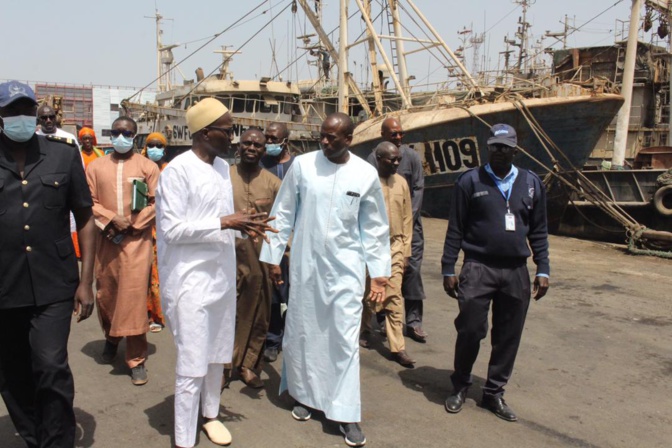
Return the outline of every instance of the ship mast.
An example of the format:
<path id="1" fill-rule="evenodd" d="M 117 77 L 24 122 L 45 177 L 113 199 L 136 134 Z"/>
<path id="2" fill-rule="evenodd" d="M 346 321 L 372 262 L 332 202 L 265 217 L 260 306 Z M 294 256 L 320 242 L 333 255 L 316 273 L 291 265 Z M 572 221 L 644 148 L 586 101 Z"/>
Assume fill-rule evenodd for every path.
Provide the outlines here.
<path id="1" fill-rule="evenodd" d="M 482 95 L 481 90 L 477 83 L 461 61 L 457 57 L 452 50 L 448 46 L 436 30 L 411 0 L 407 0 L 407 2 L 412 9 L 421 20 L 436 40 L 436 44 L 442 48 L 449 56 L 453 63 L 457 66 L 461 73 L 461 78 L 462 82 L 475 91 Z"/>
<path id="2" fill-rule="evenodd" d="M 528 31 L 531 25 L 527 21 L 526 14 L 529 6 L 537 1 L 523 0 L 515 0 L 516 3 L 522 6 L 522 16 L 519 20 L 519 27 L 516 35 L 520 40 L 519 44 L 520 48 L 518 60 L 516 67 L 517 72 L 520 74 L 521 72 L 526 73 L 528 60 L 527 56 L 528 52 L 529 38 Z"/>
<path id="3" fill-rule="evenodd" d="M 321 42 L 329 53 L 332 59 L 336 61 L 340 61 L 339 53 L 337 52 L 323 28 L 317 17 L 313 12 L 305 0 L 297 0 L 313 27 L 317 33 Z M 371 110 L 363 94 L 355 82 L 350 76 L 346 76 L 345 79 L 349 88 L 357 98 L 365 112 L 370 116 L 371 114 Z M 341 65 L 339 63 L 339 71 Z"/>
<path id="4" fill-rule="evenodd" d="M 366 13 L 366 9 L 363 5 L 361 0 L 355 0 L 362 14 L 362 16 L 370 33 L 371 37 L 376 45 L 393 81 L 399 92 L 402 102 L 403 108 L 407 108 L 411 107 L 411 102 L 394 70 L 394 68 L 387 56 L 383 46 L 370 18 Z M 405 56 L 400 55 L 400 59 Z"/>
<path id="5" fill-rule="evenodd" d="M 407 69 L 406 62 L 401 25 L 398 6 L 398 0 L 388 0 L 389 5 L 393 21 L 393 26 L 395 38 L 396 38 L 395 43 L 398 59 L 400 83 L 401 87 L 405 94 L 405 95 L 410 97 L 409 80 Z"/>
<path id="6" fill-rule="evenodd" d="M 348 49 L 347 45 L 348 39 L 348 0 L 340 0 L 339 46 L 338 61 L 338 110 L 348 115 L 349 109 L 349 89 L 346 81 L 349 77 L 348 67 L 347 63 L 348 59 Z"/>
<path id="7" fill-rule="evenodd" d="M 145 16 L 145 18 L 151 18 L 155 20 L 156 24 L 156 37 L 157 59 L 157 71 L 158 89 L 160 93 L 172 89 L 171 70 L 174 58 L 171 50 L 179 45 L 172 45 L 164 46 L 162 42 L 162 37 L 163 31 L 161 28 L 161 23 L 164 18 L 157 9 L 154 16 Z"/>
<path id="8" fill-rule="evenodd" d="M 373 75 L 372 80 L 374 94 L 375 108 L 374 112 L 377 117 L 383 114 L 383 104 L 381 80 L 378 74 L 377 56 L 374 42 L 370 31 L 367 26 L 366 30 L 368 41 L 368 47 L 369 59 Z M 366 14 L 371 15 L 371 6 L 372 0 L 367 0 L 366 5 Z"/>
<path id="9" fill-rule="evenodd" d="M 633 85 L 634 81 L 634 74 L 638 43 L 639 18 L 642 4 L 642 0 L 633 0 L 632 4 L 627 45 L 623 73 L 623 79 L 621 93 L 625 100 L 618 114 L 612 159 L 612 169 L 623 169 L 627 142 Z"/>

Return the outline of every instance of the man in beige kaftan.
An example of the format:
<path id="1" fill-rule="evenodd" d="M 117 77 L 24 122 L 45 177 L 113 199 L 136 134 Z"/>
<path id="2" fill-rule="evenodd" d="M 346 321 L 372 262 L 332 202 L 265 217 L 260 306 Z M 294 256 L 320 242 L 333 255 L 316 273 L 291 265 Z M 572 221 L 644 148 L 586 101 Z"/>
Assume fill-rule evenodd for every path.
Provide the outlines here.
<path id="1" fill-rule="evenodd" d="M 99 230 L 95 263 L 97 290 L 96 301 L 100 320 L 106 340 L 103 358 L 105 362 L 113 362 L 121 337 L 127 337 L 126 362 L 130 369 L 133 384 L 142 385 L 148 381 L 144 365 L 147 357 L 147 342 L 148 320 L 146 306 L 146 294 L 152 259 L 152 226 L 155 218 L 154 197 L 160 172 L 156 164 L 145 157 L 132 151 L 133 138 L 137 130 L 135 122 L 128 117 L 121 117 L 112 124 L 112 142 L 115 149 L 113 153 L 91 162 L 86 171 L 87 179 L 93 200 L 93 211 L 96 224 Z M 148 189 L 148 205 L 139 212 L 131 212 L 134 179 L 146 182 Z"/>
<path id="2" fill-rule="evenodd" d="M 400 150 L 393 144 L 389 142 L 381 142 L 375 150 L 376 164 L 385 201 L 390 231 L 390 243 L 392 266 L 392 274 L 386 287 L 386 300 L 381 303 L 373 303 L 368 300 L 368 289 L 364 296 L 364 307 L 360 345 L 367 347 L 371 318 L 373 313 L 384 311 L 386 332 L 393 359 L 404 367 L 412 367 L 415 362 L 406 353 L 403 332 L 404 322 L 404 301 L 401 290 L 403 274 L 411 255 L 411 244 L 413 232 L 413 218 L 410 191 L 406 180 L 396 172 L 402 158 Z"/>
<path id="3" fill-rule="evenodd" d="M 240 377 L 244 383 L 253 388 L 262 388 L 263 384 L 255 370 L 258 368 L 270 320 L 272 287 L 267 266 L 259 260 L 262 241 L 259 237 L 256 242 L 252 239 L 236 239 L 237 290 L 236 326 L 233 365 L 239 369 Z M 265 151 L 266 140 L 261 130 L 251 129 L 241 135 L 239 147 L 240 164 L 231 167 L 231 181 L 233 189 L 234 211 L 254 210 L 258 213 L 270 213 L 274 201 L 281 184 L 280 179 L 260 166 L 259 162 Z"/>

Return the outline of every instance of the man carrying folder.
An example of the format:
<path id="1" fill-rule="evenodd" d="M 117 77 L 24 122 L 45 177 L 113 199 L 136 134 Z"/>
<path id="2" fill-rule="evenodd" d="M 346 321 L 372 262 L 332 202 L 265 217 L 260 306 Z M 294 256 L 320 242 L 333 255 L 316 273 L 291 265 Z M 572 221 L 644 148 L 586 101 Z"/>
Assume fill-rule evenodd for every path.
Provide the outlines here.
<path id="1" fill-rule="evenodd" d="M 146 297 L 152 259 L 152 226 L 155 218 L 154 197 L 160 171 L 154 162 L 133 151 L 133 139 L 137 130 L 136 124 L 130 117 L 121 117 L 113 122 L 111 133 L 114 152 L 91 162 L 86 171 L 87 179 L 92 194 L 94 218 L 99 230 L 95 264 L 95 272 L 97 284 L 97 307 L 106 340 L 102 356 L 103 362 L 112 363 L 116 355 L 118 346 L 123 337 L 127 337 L 125 359 L 130 370 L 133 385 L 144 385 L 147 381 L 145 363 L 147 356 L 147 344 L 146 335 L 148 328 Z"/>

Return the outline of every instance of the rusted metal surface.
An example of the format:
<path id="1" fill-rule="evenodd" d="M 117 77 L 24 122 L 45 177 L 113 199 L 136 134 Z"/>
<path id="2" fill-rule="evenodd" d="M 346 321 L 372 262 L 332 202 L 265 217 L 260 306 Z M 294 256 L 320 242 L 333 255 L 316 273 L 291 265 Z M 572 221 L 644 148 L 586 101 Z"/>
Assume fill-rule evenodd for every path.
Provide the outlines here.
<path id="1" fill-rule="evenodd" d="M 615 82 L 620 82 L 617 75 L 622 68 L 626 42 L 622 42 L 616 45 L 558 50 L 553 53 L 554 72 L 560 81 L 585 81 L 591 78 L 603 77 Z M 635 81 L 659 83 L 667 82 L 667 50 L 647 43 L 639 42 L 635 70 Z"/>
<path id="2" fill-rule="evenodd" d="M 672 147 L 668 146 L 655 146 L 657 147 L 644 148 L 638 152 L 634 160 L 633 165 L 633 169 L 668 169 L 672 168 Z"/>

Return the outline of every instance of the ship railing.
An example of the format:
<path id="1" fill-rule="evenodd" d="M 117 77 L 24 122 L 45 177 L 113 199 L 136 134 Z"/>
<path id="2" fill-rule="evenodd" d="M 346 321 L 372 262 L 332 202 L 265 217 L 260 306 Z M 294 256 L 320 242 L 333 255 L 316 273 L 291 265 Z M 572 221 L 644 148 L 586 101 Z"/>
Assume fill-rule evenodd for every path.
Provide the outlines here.
<path id="1" fill-rule="evenodd" d="M 304 115 L 302 107 L 297 103 L 274 98 L 256 98 L 248 96 L 238 97 L 225 96 L 227 97 L 216 96 L 231 112 L 235 116 L 244 115 L 251 118 L 258 118 L 268 121 L 278 121 L 299 122 L 304 121 L 301 117 Z M 145 114 L 145 118 L 150 119 L 154 116 L 177 117 L 184 117 L 186 110 L 192 104 L 188 99 L 183 108 L 174 108 L 149 104 L 144 104 L 132 103 L 125 100 L 121 105 L 134 116 Z"/>
<path id="2" fill-rule="evenodd" d="M 648 206 L 657 188 L 656 178 L 666 170 L 662 169 L 654 170 L 646 169 L 640 170 L 609 170 L 583 171 L 583 176 L 601 191 L 611 200 L 620 205 L 625 205 L 629 206 L 638 205 Z M 582 179 L 576 179 L 576 183 L 579 190 L 573 193 L 573 199 L 576 201 L 584 201 L 585 183 Z"/>

